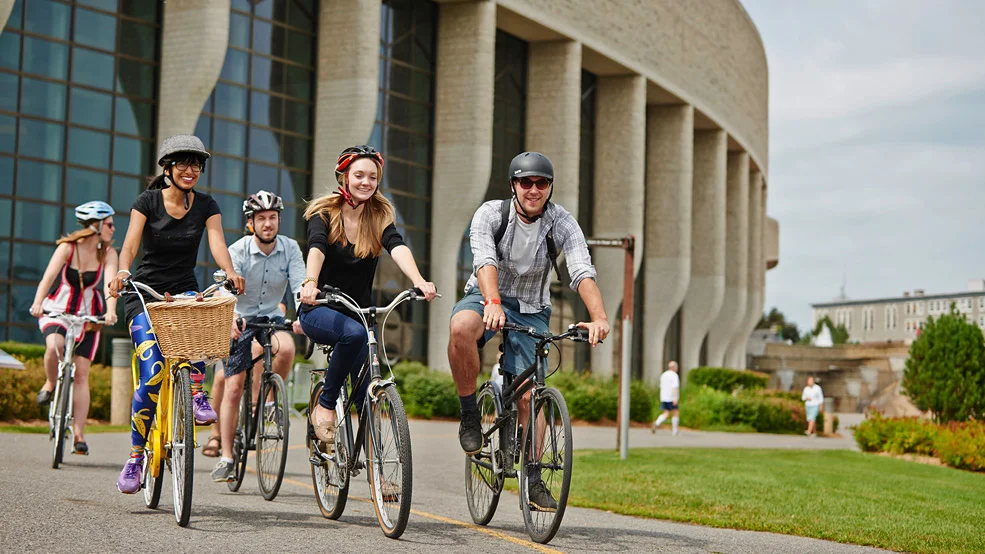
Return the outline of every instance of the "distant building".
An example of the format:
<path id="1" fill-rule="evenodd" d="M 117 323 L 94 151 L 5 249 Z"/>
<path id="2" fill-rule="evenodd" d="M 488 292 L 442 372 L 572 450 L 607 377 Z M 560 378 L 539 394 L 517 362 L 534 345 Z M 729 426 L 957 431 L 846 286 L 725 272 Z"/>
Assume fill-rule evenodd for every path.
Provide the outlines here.
<path id="1" fill-rule="evenodd" d="M 926 295 L 923 289 L 906 292 L 900 297 L 859 300 L 839 299 L 829 302 L 812 304 L 813 325 L 826 316 L 836 325 L 841 324 L 849 331 L 849 342 L 913 341 L 929 316 L 936 317 L 949 312 L 951 304 L 955 304 L 957 309 L 968 321 L 973 322 L 985 331 L 985 279 L 971 279 L 965 292 Z"/>

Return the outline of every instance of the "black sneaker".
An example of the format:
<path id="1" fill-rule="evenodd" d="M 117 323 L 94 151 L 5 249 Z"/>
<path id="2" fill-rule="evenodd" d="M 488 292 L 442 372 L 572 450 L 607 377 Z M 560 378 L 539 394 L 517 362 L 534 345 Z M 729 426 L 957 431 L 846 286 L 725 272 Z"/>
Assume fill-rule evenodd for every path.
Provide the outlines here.
<path id="1" fill-rule="evenodd" d="M 223 461 L 219 461 L 212 472 L 211 477 L 214 482 L 228 482 L 234 480 L 233 471 L 234 467 L 233 463 Z"/>
<path id="2" fill-rule="evenodd" d="M 549 491 L 542 481 L 539 481 L 529 487 L 529 504 L 531 509 L 541 512 L 556 512 L 557 508 L 557 504 Z"/>
<path id="3" fill-rule="evenodd" d="M 473 454 L 477 453 L 481 450 L 483 443 L 483 439 L 481 425 L 481 418 L 478 411 L 462 413 L 459 433 L 460 445 L 467 454 Z"/>

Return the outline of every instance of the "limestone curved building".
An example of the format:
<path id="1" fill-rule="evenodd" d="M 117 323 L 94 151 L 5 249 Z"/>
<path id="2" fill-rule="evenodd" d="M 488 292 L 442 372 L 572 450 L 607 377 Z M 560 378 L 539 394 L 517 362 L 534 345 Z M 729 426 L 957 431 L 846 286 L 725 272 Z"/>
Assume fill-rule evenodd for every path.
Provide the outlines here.
<path id="1" fill-rule="evenodd" d="M 668 358 L 680 359 L 684 369 L 701 364 L 745 366 L 745 341 L 762 311 L 768 164 L 768 67 L 760 36 L 739 1 L 449 0 L 287 0 L 0 1 L 0 222 L 0 260 L 11 260 L 0 279 L 0 306 L 6 317 L 0 339 L 31 339 L 37 332 L 25 309 L 57 236 L 73 227 L 67 210 L 82 199 L 106 197 L 123 215 L 140 189 L 139 177 L 154 172 L 153 155 L 161 138 L 178 132 L 199 134 L 215 155 L 202 182 L 220 202 L 229 241 L 243 232 L 237 203 L 255 189 L 276 190 L 287 202 L 283 231 L 304 240 L 303 201 L 334 190 L 333 159 L 346 144 L 369 142 L 388 155 L 383 187 L 397 209 L 398 225 L 429 276 L 446 295 L 427 308 L 414 305 L 389 326 L 387 342 L 393 352 L 446 369 L 447 320 L 471 265 L 463 240 L 473 211 L 483 200 L 507 197 L 507 161 L 520 150 L 539 150 L 553 159 L 557 170 L 554 199 L 576 215 L 589 237 L 635 236 L 636 304 L 634 372 L 652 382 Z M 615 249 L 592 249 L 611 323 L 618 329 L 624 254 Z M 613 374 L 619 339 L 617 335 L 590 353 L 575 351 L 575 363 L 603 375 Z M 580 316 L 575 295 L 554 286 L 558 325 Z M 407 285 L 392 265 L 383 263 L 377 280 L 382 298 Z M 203 277 L 211 262 L 203 250 L 200 264 Z"/>

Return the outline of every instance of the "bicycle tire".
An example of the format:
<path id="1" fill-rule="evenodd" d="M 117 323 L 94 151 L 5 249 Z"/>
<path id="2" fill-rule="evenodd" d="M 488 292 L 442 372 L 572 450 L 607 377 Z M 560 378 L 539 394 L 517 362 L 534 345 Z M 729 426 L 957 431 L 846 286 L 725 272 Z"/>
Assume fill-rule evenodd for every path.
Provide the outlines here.
<path id="1" fill-rule="evenodd" d="M 485 435 L 499 417 L 494 389 L 488 381 L 480 389 L 476 397 L 477 405 L 480 413 L 484 442 L 481 451 L 474 455 L 466 455 L 465 475 L 466 498 L 473 521 L 478 525 L 488 525 L 495 513 L 504 483 L 504 473 L 502 463 L 507 458 L 502 451 L 500 438 L 502 429 L 495 431 L 486 438 Z"/>
<path id="2" fill-rule="evenodd" d="M 233 479 L 227 482 L 228 489 L 232 492 L 238 492 L 245 478 L 249 446 L 249 436 L 247 432 L 248 423 L 252 417 L 251 396 L 244 387 L 244 393 L 241 397 L 237 425 L 234 434 L 232 447 L 233 467 Z"/>
<path id="3" fill-rule="evenodd" d="M 150 509 L 155 509 L 158 507 L 162 491 L 164 466 L 164 460 L 151 450 L 145 450 L 145 454 L 143 468 L 143 493 L 146 507 Z M 151 470 L 155 463 L 158 467 L 158 476 L 154 477 Z"/>
<path id="4" fill-rule="evenodd" d="M 56 405 L 55 416 L 55 432 L 53 449 L 52 468 L 58 469 L 64 458 L 65 443 L 68 432 L 68 415 L 71 408 L 70 402 L 71 396 L 72 376 L 74 364 L 66 364 L 63 373 L 56 385 L 55 398 L 51 401 Z"/>
<path id="5" fill-rule="evenodd" d="M 371 496 L 380 526 L 385 536 L 392 539 L 399 538 L 405 530 L 410 513 L 412 497 L 412 456 L 409 427 L 403 403 L 393 383 L 388 383 L 377 391 L 375 399 L 370 405 L 370 414 L 366 433 L 367 459 Z M 399 486 L 395 491 L 393 485 Z"/>
<path id="6" fill-rule="evenodd" d="M 343 514 L 347 501 L 350 478 L 347 464 L 349 452 L 347 434 L 351 428 L 351 415 L 341 413 L 345 400 L 344 386 L 336 407 L 336 415 L 343 424 L 337 428 L 333 457 L 336 461 L 333 469 L 331 463 L 320 458 L 318 449 L 320 442 L 315 439 L 310 421 L 307 425 L 307 440 L 313 485 L 320 512 L 325 518 L 336 520 Z M 319 383 L 313 390 L 309 400 L 308 414 L 310 414 L 318 400 L 323 385 Z"/>
<path id="7" fill-rule="evenodd" d="M 191 513 L 194 472 L 194 458 L 195 424 L 192 403 L 192 395 L 189 364 L 181 363 L 173 383 L 172 403 L 170 412 L 172 429 L 170 449 L 175 519 L 179 526 L 184 527 L 188 524 Z"/>
<path id="8" fill-rule="evenodd" d="M 535 393 L 534 412 L 531 416 L 526 427 L 522 445 L 519 491 L 520 502 L 525 525 L 529 535 L 534 542 L 546 544 L 553 538 L 559 529 L 566 505 L 571 476 L 572 454 L 572 444 L 570 420 L 565 401 L 560 392 L 552 388 L 544 388 Z M 529 501 L 529 475 L 535 470 L 541 472 L 541 477 L 547 489 L 557 495 L 557 509 L 553 512 L 534 510 Z M 538 419 L 543 414 L 545 431 L 542 441 L 542 452 L 538 455 L 530 450 L 529 432 L 539 425 L 529 423 Z"/>
<path id="9" fill-rule="evenodd" d="M 282 484 L 286 464 L 290 425 L 288 412 L 286 388 L 282 378 L 277 374 L 272 373 L 262 381 L 256 408 L 260 411 L 256 435 L 256 458 L 258 485 L 265 500 L 270 501 L 276 497 Z M 274 404 L 268 406 L 265 399 L 272 395 Z"/>

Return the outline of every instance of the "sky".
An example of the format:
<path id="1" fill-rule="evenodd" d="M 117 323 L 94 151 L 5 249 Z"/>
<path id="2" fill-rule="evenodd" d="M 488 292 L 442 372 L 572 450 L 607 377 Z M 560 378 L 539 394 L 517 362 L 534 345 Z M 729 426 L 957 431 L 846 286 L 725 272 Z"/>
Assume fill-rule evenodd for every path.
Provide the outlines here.
<path id="1" fill-rule="evenodd" d="M 804 331 L 811 325 L 811 303 L 832 301 L 844 286 L 849 299 L 885 298 L 922 288 L 929 294 L 967 291 L 968 279 L 985 278 L 985 0 L 741 0 L 763 38 L 769 69 L 769 161 L 767 214 L 780 222 L 779 266 L 767 272 L 765 310 L 775 306 Z"/>

